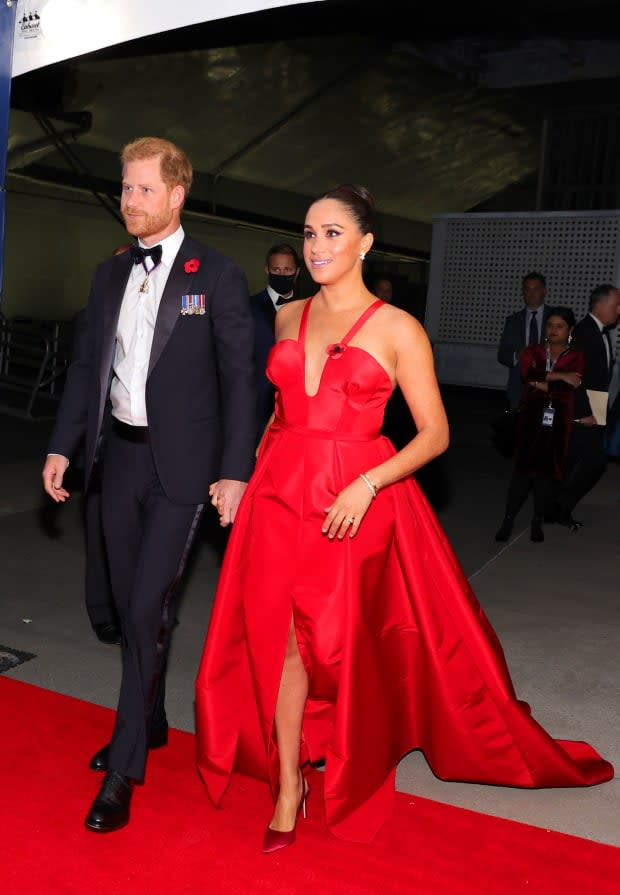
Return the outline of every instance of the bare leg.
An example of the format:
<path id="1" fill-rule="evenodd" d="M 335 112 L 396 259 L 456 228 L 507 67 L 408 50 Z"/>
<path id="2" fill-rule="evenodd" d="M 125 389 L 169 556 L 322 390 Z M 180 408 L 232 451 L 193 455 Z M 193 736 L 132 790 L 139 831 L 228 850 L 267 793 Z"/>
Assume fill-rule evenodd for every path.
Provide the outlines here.
<path id="1" fill-rule="evenodd" d="M 270 828 L 279 831 L 290 831 L 295 827 L 296 815 L 302 795 L 299 770 L 301 737 L 303 714 L 308 691 L 308 678 L 299 651 L 293 622 L 291 622 L 275 714 L 275 728 L 280 764 L 279 792 Z"/>

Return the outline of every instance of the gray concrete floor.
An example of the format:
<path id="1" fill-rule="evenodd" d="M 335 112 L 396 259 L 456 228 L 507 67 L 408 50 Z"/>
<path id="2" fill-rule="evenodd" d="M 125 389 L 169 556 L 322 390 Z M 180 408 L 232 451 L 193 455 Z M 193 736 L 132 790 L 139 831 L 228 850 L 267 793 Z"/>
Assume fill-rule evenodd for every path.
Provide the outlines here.
<path id="1" fill-rule="evenodd" d="M 511 464 L 492 444 L 490 421 L 503 404 L 500 393 L 473 389 L 445 389 L 445 397 L 452 430 L 452 445 L 421 479 L 481 603 L 501 639 L 518 696 L 531 704 L 534 717 L 555 737 L 588 741 L 620 770 L 618 658 L 619 652 L 618 573 L 620 554 L 620 466 L 614 462 L 575 514 L 586 524 L 577 534 L 557 526 L 546 526 L 544 545 L 529 541 L 529 507 L 524 507 L 510 543 L 498 545 L 492 537 L 500 520 Z M 114 708 L 120 672 L 119 649 L 99 643 L 90 628 L 83 601 L 84 554 L 79 492 L 57 513 L 40 489 L 40 474 L 50 422 L 21 420 L 0 414 L 0 557 L 3 571 L 0 604 L 0 644 L 37 656 L 6 672 L 10 677 Z M 427 798 L 615 845 L 620 847 L 620 783 L 617 779 L 593 788 L 529 790 L 440 781 L 433 776 L 420 752 L 402 759 L 397 776 L 398 788 Z M 167 709 L 171 725 L 190 732 L 194 730 L 193 689 L 219 568 L 218 553 L 205 524 L 188 567 L 169 666 Z"/>

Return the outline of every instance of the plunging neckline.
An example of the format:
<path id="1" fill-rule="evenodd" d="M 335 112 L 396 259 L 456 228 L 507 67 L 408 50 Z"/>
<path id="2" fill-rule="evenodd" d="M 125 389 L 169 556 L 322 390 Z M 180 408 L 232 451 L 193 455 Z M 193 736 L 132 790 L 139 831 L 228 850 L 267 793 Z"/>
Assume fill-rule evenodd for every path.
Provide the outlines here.
<path id="1" fill-rule="evenodd" d="M 325 347 L 327 357 L 323 364 L 319 377 L 316 391 L 312 394 L 308 393 L 306 371 L 306 353 L 305 346 L 308 316 L 313 297 L 306 302 L 302 314 L 297 341 L 301 348 L 303 367 L 303 387 L 305 396 L 309 399 L 315 398 L 320 392 L 324 374 L 329 361 L 340 358 L 347 347 L 349 342 L 367 320 L 385 301 L 378 299 L 366 308 L 350 328 L 342 339 Z M 330 353 L 329 348 L 340 349 L 338 353 Z"/>

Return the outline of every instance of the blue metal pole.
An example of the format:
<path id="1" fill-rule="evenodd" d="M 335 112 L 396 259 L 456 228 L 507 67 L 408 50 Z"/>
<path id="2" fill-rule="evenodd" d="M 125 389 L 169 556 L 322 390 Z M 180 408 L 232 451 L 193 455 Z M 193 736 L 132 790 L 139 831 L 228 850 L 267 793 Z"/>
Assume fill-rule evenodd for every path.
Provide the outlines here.
<path id="1" fill-rule="evenodd" d="M 5 182 L 8 145 L 13 46 L 17 3 L 13 0 L 0 0 L 0 311 L 2 302 L 4 275 L 4 258 L 6 191 Z"/>

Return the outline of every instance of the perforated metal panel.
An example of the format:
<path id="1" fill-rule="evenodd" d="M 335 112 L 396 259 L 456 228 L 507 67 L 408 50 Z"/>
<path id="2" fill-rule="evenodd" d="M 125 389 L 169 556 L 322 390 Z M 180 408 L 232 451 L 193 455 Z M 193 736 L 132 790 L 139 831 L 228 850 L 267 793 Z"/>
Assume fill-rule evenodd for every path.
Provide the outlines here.
<path id="1" fill-rule="evenodd" d="M 579 320 L 587 311 L 589 294 L 599 283 L 619 283 L 620 233 L 620 210 L 604 212 L 563 212 L 502 214 L 441 215 L 434 218 L 430 278 L 425 325 L 435 344 L 440 379 L 454 383 L 496 386 L 504 383 L 506 370 L 498 365 L 495 356 L 505 318 L 523 307 L 521 280 L 526 273 L 537 270 L 547 278 L 547 303 L 570 306 Z"/>

